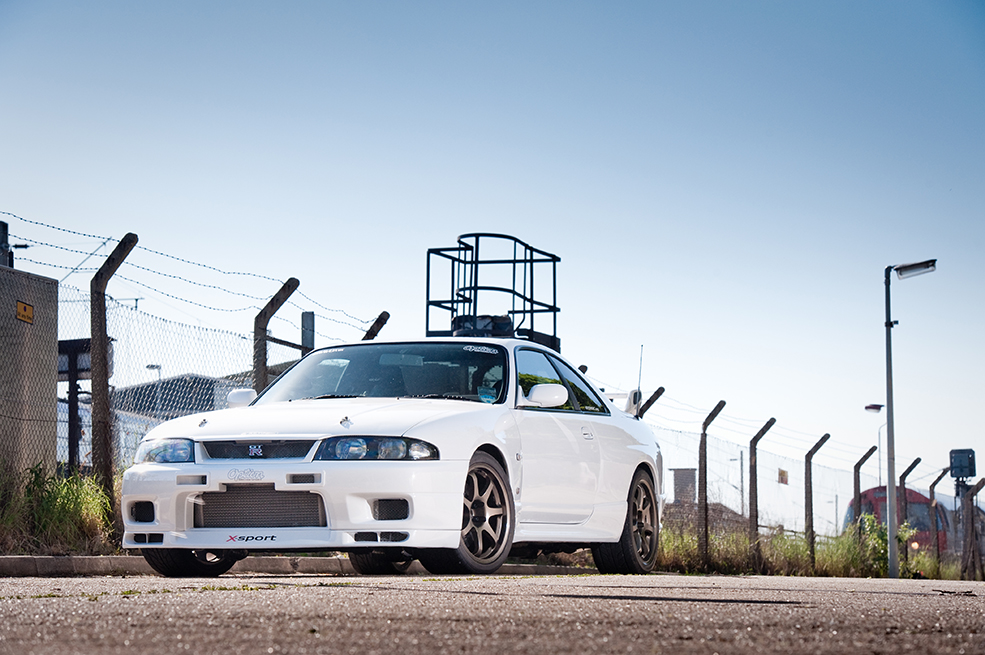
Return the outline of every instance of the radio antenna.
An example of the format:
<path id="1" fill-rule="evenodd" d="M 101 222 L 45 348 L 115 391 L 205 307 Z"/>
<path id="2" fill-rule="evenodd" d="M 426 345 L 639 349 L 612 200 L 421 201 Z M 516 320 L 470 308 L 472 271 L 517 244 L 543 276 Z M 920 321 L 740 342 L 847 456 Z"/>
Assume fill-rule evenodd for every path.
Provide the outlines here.
<path id="1" fill-rule="evenodd" d="M 643 344 L 641 344 L 640 349 L 640 359 L 638 381 L 636 392 L 637 396 L 635 399 L 636 411 L 637 416 L 639 415 L 639 411 L 640 405 L 642 401 L 642 393 L 641 384 L 643 360 Z"/>

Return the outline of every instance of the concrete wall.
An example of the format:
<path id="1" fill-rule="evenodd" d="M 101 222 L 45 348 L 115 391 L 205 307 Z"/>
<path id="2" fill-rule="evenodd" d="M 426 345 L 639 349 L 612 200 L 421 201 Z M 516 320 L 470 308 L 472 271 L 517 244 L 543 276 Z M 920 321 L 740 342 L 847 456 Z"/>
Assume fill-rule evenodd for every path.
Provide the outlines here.
<path id="1" fill-rule="evenodd" d="M 0 465 L 8 471 L 19 472 L 41 463 L 49 473 L 55 467 L 57 411 L 58 283 L 54 280 L 0 265 Z"/>

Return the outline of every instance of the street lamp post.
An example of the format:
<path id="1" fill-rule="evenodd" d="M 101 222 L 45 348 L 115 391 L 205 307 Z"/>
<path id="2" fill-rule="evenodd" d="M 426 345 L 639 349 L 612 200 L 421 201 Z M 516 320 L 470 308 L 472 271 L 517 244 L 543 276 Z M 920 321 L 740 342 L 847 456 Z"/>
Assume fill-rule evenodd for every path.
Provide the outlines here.
<path id="1" fill-rule="evenodd" d="M 922 274 L 933 272 L 936 268 L 936 258 L 917 263 L 887 266 L 885 270 L 886 346 L 886 375 L 887 385 L 886 398 L 887 420 L 887 500 L 888 562 L 889 578 L 899 578 L 899 557 L 897 539 L 897 507 L 896 494 L 894 414 L 892 373 L 892 353 L 891 342 L 892 328 L 898 323 L 891 319 L 890 287 L 891 273 L 895 270 L 900 280 Z"/>
<path id="2" fill-rule="evenodd" d="M 881 466 L 881 431 L 887 424 L 883 424 L 877 431 L 877 462 L 878 486 L 882 487 Z M 874 413 L 880 413 L 884 405 L 879 404 L 869 404 L 865 406 L 865 410 Z"/>
<path id="3" fill-rule="evenodd" d="M 878 482 L 878 486 L 882 487 L 881 450 L 882 437 L 881 434 L 882 430 L 888 426 L 885 422 L 884 424 L 880 426 L 877 432 L 877 448 Z"/>
<path id="4" fill-rule="evenodd" d="M 158 376 L 155 386 L 155 410 L 154 415 L 155 419 L 160 420 L 161 408 L 161 365 L 157 364 L 149 364 L 145 366 L 149 370 L 153 370 L 157 372 Z"/>

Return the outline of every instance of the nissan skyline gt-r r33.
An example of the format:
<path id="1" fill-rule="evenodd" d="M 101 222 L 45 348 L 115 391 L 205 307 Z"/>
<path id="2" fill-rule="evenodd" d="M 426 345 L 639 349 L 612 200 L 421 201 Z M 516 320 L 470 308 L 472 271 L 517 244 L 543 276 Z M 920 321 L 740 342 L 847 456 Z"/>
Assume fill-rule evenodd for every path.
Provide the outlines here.
<path id="1" fill-rule="evenodd" d="M 590 546 L 601 572 L 646 573 L 654 567 L 663 505 L 661 452 L 652 433 L 641 420 L 617 408 L 556 352 L 523 339 L 450 339 L 393 343 L 366 342 L 317 350 L 304 357 L 258 396 L 244 389 L 230 393 L 230 404 L 250 405 L 174 419 L 152 430 L 139 445 L 133 466 L 123 474 L 124 548 L 139 548 L 153 569 L 166 576 L 213 576 L 223 574 L 249 551 L 345 551 L 360 573 L 398 573 L 416 558 L 432 573 L 493 573 L 512 551 L 561 551 Z"/>

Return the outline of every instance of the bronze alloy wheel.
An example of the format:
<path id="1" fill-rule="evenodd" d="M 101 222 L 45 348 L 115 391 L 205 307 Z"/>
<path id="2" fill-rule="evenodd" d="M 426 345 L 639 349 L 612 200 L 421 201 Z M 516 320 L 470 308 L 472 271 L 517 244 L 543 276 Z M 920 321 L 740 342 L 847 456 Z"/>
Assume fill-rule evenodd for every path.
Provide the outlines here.
<path id="1" fill-rule="evenodd" d="M 419 551 L 419 558 L 423 566 L 433 573 L 451 573 L 490 574 L 500 568 L 506 559 L 512 546 L 515 517 L 515 507 L 507 476 L 499 462 L 492 455 L 479 451 L 472 457 L 466 477 L 464 488 L 460 544 L 457 549 L 429 549 Z"/>
<path id="2" fill-rule="evenodd" d="M 511 526 L 511 519 L 506 498 L 508 492 L 505 487 L 505 482 L 499 472 L 490 466 L 483 464 L 471 467 L 466 480 L 463 503 L 462 543 L 477 563 L 487 563 L 496 560 L 506 545 L 505 538 Z"/>
<path id="3" fill-rule="evenodd" d="M 634 545 L 639 558 L 643 562 L 653 562 L 658 547 L 657 504 L 652 484 L 647 476 L 643 476 L 634 485 L 629 516 Z"/>
<path id="4" fill-rule="evenodd" d="M 630 486 L 627 501 L 628 509 L 623 529 L 618 542 L 595 544 L 592 549 L 595 565 L 601 573 L 628 574 L 643 574 L 652 571 L 656 562 L 659 539 L 659 507 L 653 483 L 648 472 L 640 468 L 635 473 Z"/>

